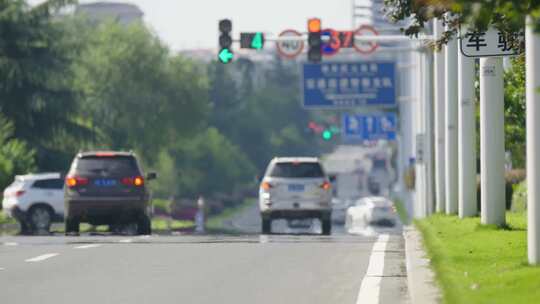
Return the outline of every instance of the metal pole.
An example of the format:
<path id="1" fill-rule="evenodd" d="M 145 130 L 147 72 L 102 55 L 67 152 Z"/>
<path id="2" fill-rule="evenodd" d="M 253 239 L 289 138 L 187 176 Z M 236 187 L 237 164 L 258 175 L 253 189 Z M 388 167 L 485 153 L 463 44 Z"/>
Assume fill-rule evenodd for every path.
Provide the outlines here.
<path id="1" fill-rule="evenodd" d="M 526 117 L 527 121 L 526 126 L 527 140 L 526 144 L 527 148 L 527 189 L 528 193 L 527 197 L 528 227 L 528 260 L 530 264 L 540 264 L 540 197 L 537 190 L 540 190 L 540 94 L 538 90 L 540 86 L 540 61 L 537 57 L 540 52 L 540 34 L 534 32 L 534 26 L 530 17 L 528 17 L 526 27 Z"/>
<path id="2" fill-rule="evenodd" d="M 459 195 L 458 199 L 459 203 L 459 214 L 460 218 L 476 216 L 478 212 L 477 208 L 476 169 L 476 142 L 475 109 L 474 105 L 475 97 L 475 90 L 474 86 L 475 76 L 475 72 L 474 59 L 465 56 L 459 51 L 458 56 L 459 61 L 458 68 L 459 81 L 458 86 L 459 95 L 458 116 L 459 126 L 458 130 L 459 146 L 459 153 L 458 158 L 459 166 L 459 170 L 458 174 L 459 178 Z M 461 32 L 468 32 L 464 30 Z"/>
<path id="3" fill-rule="evenodd" d="M 457 43 L 456 39 L 451 39 L 445 47 L 445 68 L 446 72 L 445 87 L 445 110 L 446 114 L 445 147 L 445 159 L 446 157 L 445 168 L 446 174 L 445 178 L 446 198 L 445 196 L 446 210 L 446 214 L 457 214 L 458 210 L 458 171 L 458 138 L 457 134 L 458 116 L 457 73 Z"/>
<path id="4" fill-rule="evenodd" d="M 433 147 L 433 102 L 432 104 L 433 96 L 432 90 L 433 84 L 433 61 L 432 52 L 426 49 L 423 54 L 424 68 L 422 72 L 423 76 L 424 92 L 423 100 L 424 106 L 424 128 L 426 136 L 425 168 L 426 172 L 426 180 L 425 184 L 426 190 L 426 215 L 430 215 L 435 211 L 434 198 L 434 169 L 433 162 L 434 158 Z"/>
<path id="5" fill-rule="evenodd" d="M 504 140 L 504 90 L 502 58 L 490 57 L 480 59 L 480 125 L 481 133 L 480 137 L 481 169 L 481 223 L 501 226 L 505 224 L 505 191 L 504 168 L 505 161 Z"/>
<path id="6" fill-rule="evenodd" d="M 426 153 L 425 144 L 424 115 L 425 115 L 424 106 L 424 93 L 423 95 L 424 80 L 422 76 L 423 68 L 422 53 L 418 52 L 414 56 L 416 64 L 415 75 L 415 96 L 418 96 L 415 105 L 415 124 L 414 128 L 417 140 L 416 143 L 417 150 L 415 171 L 416 175 L 415 190 L 415 205 L 414 212 L 415 218 L 422 218 L 426 217 L 426 199 L 425 192 L 426 194 L 425 182 L 426 178 L 425 171 L 425 157 Z M 419 140 L 420 137 L 423 140 Z"/>
<path id="7" fill-rule="evenodd" d="M 444 213 L 446 209 L 445 202 L 445 88 L 445 54 L 443 50 L 441 50 L 434 53 L 434 119 L 435 153 L 434 157 L 435 167 L 435 189 L 436 211 Z M 443 31 L 442 21 L 438 20 L 435 20 L 434 29 L 434 34 L 436 38 L 440 37 Z"/>

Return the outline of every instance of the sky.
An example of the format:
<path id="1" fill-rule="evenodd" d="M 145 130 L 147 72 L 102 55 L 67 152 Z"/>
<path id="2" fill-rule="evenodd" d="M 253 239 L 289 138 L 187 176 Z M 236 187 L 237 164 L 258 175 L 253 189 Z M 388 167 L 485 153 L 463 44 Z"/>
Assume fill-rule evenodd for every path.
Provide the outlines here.
<path id="1" fill-rule="evenodd" d="M 125 2 L 134 4 L 139 6 L 145 14 L 145 21 L 160 37 L 167 44 L 174 50 L 196 49 L 203 48 L 216 48 L 218 39 L 218 20 L 227 18 L 232 20 L 235 39 L 239 38 L 239 31 L 250 32 L 260 31 L 277 36 L 280 32 L 286 29 L 293 29 L 305 32 L 307 19 L 311 17 L 320 17 L 324 28 L 329 27 L 339 30 L 349 30 L 351 26 L 351 0 L 188 0 L 149 0 L 109 1 L 105 0 L 100 2 Z M 29 0 L 34 4 L 44 0 Z M 81 0 L 80 3 L 96 2 Z"/>

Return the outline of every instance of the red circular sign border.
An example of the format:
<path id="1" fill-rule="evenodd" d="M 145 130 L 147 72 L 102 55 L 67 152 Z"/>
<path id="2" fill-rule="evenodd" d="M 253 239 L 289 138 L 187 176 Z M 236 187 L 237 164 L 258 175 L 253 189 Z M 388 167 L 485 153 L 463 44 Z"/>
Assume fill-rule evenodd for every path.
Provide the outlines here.
<path id="1" fill-rule="evenodd" d="M 280 41 L 276 42 L 276 48 L 279 54 L 284 57 L 288 59 L 293 59 L 302 53 L 303 49 L 304 49 L 305 45 L 304 41 L 300 41 L 301 45 L 301 48 L 295 54 L 291 55 L 285 54 L 281 49 L 279 46 L 279 42 Z M 300 37 L 303 35 L 299 32 L 293 29 L 288 29 L 283 31 L 277 36 L 280 37 L 284 34 L 288 33 L 292 33 L 296 34 Z"/>
<path id="2" fill-rule="evenodd" d="M 371 49 L 367 51 L 360 49 L 357 45 L 353 43 L 353 48 L 358 52 L 365 55 L 371 54 L 377 50 L 379 46 L 379 44 L 375 42 L 370 42 L 371 45 Z M 378 31 L 373 27 L 369 25 L 361 25 L 354 33 L 355 36 L 360 36 L 362 30 L 367 29 L 369 30 L 377 36 L 379 35 Z"/>

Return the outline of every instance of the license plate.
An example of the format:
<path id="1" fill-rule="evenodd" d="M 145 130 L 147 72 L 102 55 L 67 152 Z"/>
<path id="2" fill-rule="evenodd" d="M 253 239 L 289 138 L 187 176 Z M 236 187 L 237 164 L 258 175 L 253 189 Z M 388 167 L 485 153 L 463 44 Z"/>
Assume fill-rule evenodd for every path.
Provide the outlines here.
<path id="1" fill-rule="evenodd" d="M 290 184 L 292 185 L 288 185 L 288 190 L 291 192 L 303 192 L 305 189 L 304 185 L 298 184 Z"/>
<path id="2" fill-rule="evenodd" d="M 117 181 L 113 179 L 98 179 L 94 181 L 94 184 L 99 187 L 110 187 L 115 186 L 117 185 Z"/>

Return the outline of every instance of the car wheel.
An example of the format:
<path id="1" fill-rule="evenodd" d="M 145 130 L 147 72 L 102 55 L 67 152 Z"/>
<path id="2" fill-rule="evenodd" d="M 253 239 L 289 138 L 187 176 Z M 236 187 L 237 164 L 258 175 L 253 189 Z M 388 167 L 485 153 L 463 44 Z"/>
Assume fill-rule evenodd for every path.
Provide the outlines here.
<path id="1" fill-rule="evenodd" d="M 151 235 L 151 222 L 150 218 L 146 215 L 142 215 L 144 216 L 141 216 L 137 223 L 137 234 L 140 235 Z"/>
<path id="2" fill-rule="evenodd" d="M 332 223 L 331 219 L 321 219 L 322 227 L 322 234 L 325 235 L 330 235 L 331 233 Z"/>
<path id="3" fill-rule="evenodd" d="M 48 233 L 51 225 L 53 216 L 51 210 L 45 206 L 41 206 L 37 205 L 39 206 L 32 207 L 29 212 L 29 221 L 32 229 L 34 233 Z"/>
<path id="4" fill-rule="evenodd" d="M 262 217 L 262 233 L 265 234 L 271 234 L 271 226 L 272 220 L 269 218 Z"/>
<path id="5" fill-rule="evenodd" d="M 65 226 L 65 234 L 68 235 L 78 235 L 79 233 L 79 222 L 77 219 L 67 218 L 66 217 Z"/>
<path id="6" fill-rule="evenodd" d="M 23 235 L 28 235 L 32 234 L 32 229 L 31 225 L 24 220 L 20 220 L 19 222 L 20 226 L 20 234 Z"/>

